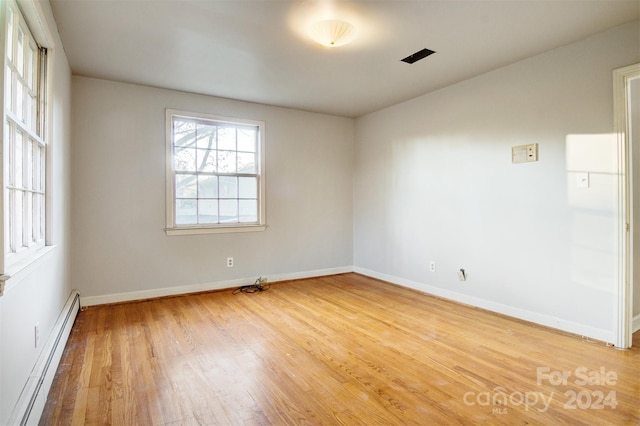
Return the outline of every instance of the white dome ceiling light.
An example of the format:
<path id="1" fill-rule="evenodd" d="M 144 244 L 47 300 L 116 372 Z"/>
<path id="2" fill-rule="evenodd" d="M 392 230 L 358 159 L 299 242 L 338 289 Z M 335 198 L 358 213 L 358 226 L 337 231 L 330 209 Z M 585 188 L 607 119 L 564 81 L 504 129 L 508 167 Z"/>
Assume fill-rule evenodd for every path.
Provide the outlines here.
<path id="1" fill-rule="evenodd" d="M 345 21 L 333 19 L 316 22 L 310 29 L 310 36 L 317 42 L 325 46 L 332 47 L 342 46 L 352 41 L 356 35 L 356 30 L 353 25 Z"/>

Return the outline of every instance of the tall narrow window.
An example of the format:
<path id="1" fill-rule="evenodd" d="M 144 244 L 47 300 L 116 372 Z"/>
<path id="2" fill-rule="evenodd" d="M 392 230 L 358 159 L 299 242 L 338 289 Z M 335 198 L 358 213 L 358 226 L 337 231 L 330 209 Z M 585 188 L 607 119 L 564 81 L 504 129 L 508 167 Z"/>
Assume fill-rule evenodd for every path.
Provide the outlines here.
<path id="1" fill-rule="evenodd" d="M 4 158 L 4 239 L 6 263 L 10 264 L 21 259 L 45 245 L 45 237 L 46 209 L 45 205 L 46 147 L 44 136 L 44 90 L 46 66 L 46 49 L 39 47 L 14 1 L 9 1 L 7 5 L 7 14 L 4 83 L 4 134 L 3 138 Z"/>
<path id="2" fill-rule="evenodd" d="M 224 118 L 210 115 L 167 110 L 167 234 L 224 232 L 236 232 L 264 230 L 264 200 L 263 143 L 264 123 L 256 121 Z"/>

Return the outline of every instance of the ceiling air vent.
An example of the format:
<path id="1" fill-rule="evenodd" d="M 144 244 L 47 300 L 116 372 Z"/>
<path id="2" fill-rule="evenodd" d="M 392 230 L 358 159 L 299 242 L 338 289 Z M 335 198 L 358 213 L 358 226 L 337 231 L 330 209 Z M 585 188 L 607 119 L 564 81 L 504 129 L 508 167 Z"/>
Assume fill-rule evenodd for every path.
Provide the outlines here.
<path id="1" fill-rule="evenodd" d="M 401 60 L 402 61 L 407 63 L 412 64 L 420 60 L 425 58 L 430 55 L 437 52 L 425 48 L 412 54 L 408 56 Z"/>

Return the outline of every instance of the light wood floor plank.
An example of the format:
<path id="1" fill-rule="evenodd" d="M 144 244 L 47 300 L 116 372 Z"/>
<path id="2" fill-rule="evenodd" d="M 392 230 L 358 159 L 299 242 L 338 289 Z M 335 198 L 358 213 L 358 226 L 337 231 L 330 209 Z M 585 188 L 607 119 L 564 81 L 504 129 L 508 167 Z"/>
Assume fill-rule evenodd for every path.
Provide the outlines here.
<path id="1" fill-rule="evenodd" d="M 634 349 L 622 351 L 565 333 L 413 291 L 354 273 L 274 284 L 269 291 L 242 295 L 224 291 L 89 308 L 79 314 L 60 364 L 41 421 L 41 425 L 94 424 L 142 425 L 322 425 L 501 424 L 640 425 L 640 333 L 634 334 Z M 618 376 L 614 383 L 579 383 L 576 373 L 597 375 L 601 370 Z M 547 378 L 538 383 L 540 367 L 551 373 L 571 372 L 566 383 L 553 383 Z M 601 396 L 615 397 L 616 407 L 595 406 Z M 529 406 L 519 402 L 529 398 Z"/>

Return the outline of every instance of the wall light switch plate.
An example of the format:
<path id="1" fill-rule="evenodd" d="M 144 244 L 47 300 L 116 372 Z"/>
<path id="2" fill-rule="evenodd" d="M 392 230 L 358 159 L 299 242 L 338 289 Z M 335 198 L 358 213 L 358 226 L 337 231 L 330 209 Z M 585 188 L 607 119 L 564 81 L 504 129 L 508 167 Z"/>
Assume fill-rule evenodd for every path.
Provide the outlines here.
<path id="1" fill-rule="evenodd" d="M 538 144 L 533 144 L 523 145 L 512 147 L 512 163 L 516 164 L 517 163 L 533 162 L 538 161 Z"/>

